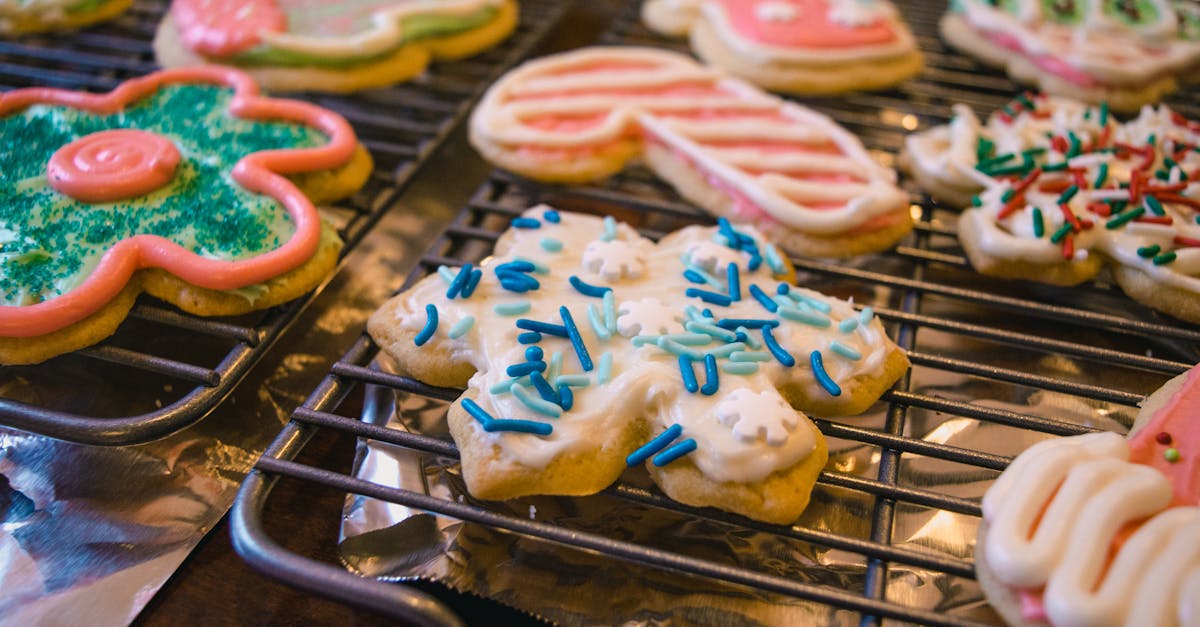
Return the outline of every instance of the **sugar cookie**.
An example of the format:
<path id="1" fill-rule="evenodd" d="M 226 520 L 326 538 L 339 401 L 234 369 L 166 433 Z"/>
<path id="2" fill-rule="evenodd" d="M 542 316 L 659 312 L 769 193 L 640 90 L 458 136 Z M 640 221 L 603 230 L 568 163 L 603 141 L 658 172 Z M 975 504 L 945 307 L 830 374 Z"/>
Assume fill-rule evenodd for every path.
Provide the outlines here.
<path id="1" fill-rule="evenodd" d="M 133 0 L 0 0 L 0 35 L 16 35 L 53 30 L 68 30 L 82 27 L 111 19 L 123 13 L 133 4 Z"/>

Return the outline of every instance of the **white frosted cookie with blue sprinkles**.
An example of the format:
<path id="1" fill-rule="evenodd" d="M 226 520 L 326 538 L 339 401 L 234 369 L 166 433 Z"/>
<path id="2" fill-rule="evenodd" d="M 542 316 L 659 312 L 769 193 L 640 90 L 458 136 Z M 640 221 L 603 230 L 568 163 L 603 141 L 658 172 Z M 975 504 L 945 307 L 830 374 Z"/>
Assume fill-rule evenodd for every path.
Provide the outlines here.
<path id="1" fill-rule="evenodd" d="M 429 384 L 468 388 L 448 412 L 450 430 L 460 450 L 467 487 L 479 499 L 504 499 L 536 494 L 585 495 L 605 489 L 629 466 L 643 465 L 668 496 L 688 505 L 715 507 L 767 522 L 792 523 L 806 507 L 813 484 L 827 459 L 824 439 L 803 411 L 826 415 L 864 412 L 907 369 L 908 360 L 869 310 L 792 285 L 794 273 L 788 261 L 753 228 L 735 228 L 722 218 L 718 227 L 687 227 L 654 243 L 614 219 L 557 211 L 541 205 L 516 218 L 480 267 L 443 268 L 386 303 L 369 321 L 369 332 L 405 373 Z"/>

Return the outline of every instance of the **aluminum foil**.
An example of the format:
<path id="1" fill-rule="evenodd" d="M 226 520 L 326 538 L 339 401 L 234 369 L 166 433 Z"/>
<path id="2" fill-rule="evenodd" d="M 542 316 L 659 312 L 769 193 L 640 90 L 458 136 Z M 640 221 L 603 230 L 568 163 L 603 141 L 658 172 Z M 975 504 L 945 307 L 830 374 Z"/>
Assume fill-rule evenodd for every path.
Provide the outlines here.
<path id="1" fill-rule="evenodd" d="M 389 580 L 426 579 L 503 603 L 549 621 L 566 624 L 855 624 L 859 614 L 691 576 L 645 567 L 352 494 L 345 505 L 339 553 L 345 567 L 361 575 Z M 502 503 L 474 501 L 465 489 L 456 463 L 379 442 L 361 441 L 354 473 L 368 481 L 476 505 L 514 517 L 524 517 L 804 582 L 862 593 L 867 567 L 864 556 L 733 525 L 666 512 L 604 495 L 584 498 L 524 498 Z M 911 373 L 914 392 L 1114 431 L 1126 431 L 1136 414 L 1136 408 L 918 366 Z M 1018 348 L 1011 350 L 968 337 L 921 328 L 913 350 L 1088 383 L 1148 393 L 1170 377 Z M 988 623 L 999 623 L 974 580 L 891 562 L 887 571 L 886 599 L 895 603 Z M 911 407 L 907 415 L 905 436 L 1010 457 L 1048 435 L 1017 428 Z M 896 506 L 891 543 L 911 549 L 970 561 L 979 518 L 902 502 Z M 898 484 L 978 501 L 998 472 L 906 453 L 901 459 Z M 868 540 L 875 498 L 860 492 L 818 484 L 810 506 L 796 525 Z M 367 391 L 363 420 L 449 439 L 444 419 L 447 403 L 376 387 Z M 879 477 L 880 448 L 831 438 L 829 470 L 871 479 Z M 993 327 L 1014 328 L 1013 314 L 926 298 L 920 311 Z M 800 283 L 877 306 L 897 308 L 898 295 L 885 288 L 867 288 L 803 276 Z M 1146 352 L 1195 363 L 1194 348 L 1162 343 L 1145 347 Z M 865 415 L 836 421 L 882 430 L 886 408 L 882 403 Z M 1111 346 L 1111 333 L 1075 330 L 1071 340 Z M 1061 332 L 1048 323 L 1028 320 L 1025 331 L 1051 336 Z M 622 481 L 653 489 L 643 470 L 631 469 Z M 1047 300 L 1074 298 L 1074 294 L 1048 291 Z M 865 260 L 875 268 L 888 261 Z M 1113 308 L 1129 307 L 1119 299 Z"/>

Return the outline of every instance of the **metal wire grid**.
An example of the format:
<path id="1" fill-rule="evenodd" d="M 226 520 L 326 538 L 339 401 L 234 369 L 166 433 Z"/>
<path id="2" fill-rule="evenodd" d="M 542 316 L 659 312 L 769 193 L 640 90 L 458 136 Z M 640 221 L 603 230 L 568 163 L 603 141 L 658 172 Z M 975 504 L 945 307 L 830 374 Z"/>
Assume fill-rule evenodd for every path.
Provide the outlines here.
<path id="1" fill-rule="evenodd" d="M 887 410 L 879 427 L 818 418 L 815 422 L 826 436 L 871 446 L 878 454 L 878 470 L 873 479 L 828 469 L 821 474 L 817 487 L 861 495 L 872 501 L 870 530 L 865 534 L 801 526 L 770 526 L 727 514 L 682 506 L 656 492 L 619 482 L 603 494 L 663 510 L 769 533 L 864 557 L 867 572 L 861 589 L 849 590 L 813 584 L 545 523 L 358 479 L 344 469 L 330 470 L 293 461 L 319 430 L 403 446 L 439 458 L 458 459 L 452 442 L 363 423 L 357 414 L 356 394 L 366 383 L 450 402 L 462 391 L 436 388 L 370 367 L 378 349 L 365 334 L 332 369 L 257 464 L 234 505 L 232 527 L 236 549 L 256 568 L 301 588 L 404 619 L 433 625 L 449 619 L 445 606 L 409 587 L 359 578 L 335 566 L 289 552 L 269 536 L 264 513 L 272 489 L 281 478 L 379 499 L 482 525 L 672 571 L 696 575 L 858 612 L 864 625 L 890 619 L 940 625 L 976 625 L 971 618 L 931 608 L 907 606 L 888 597 L 889 570 L 921 568 L 966 580 L 974 579 L 972 561 L 924 547 L 892 544 L 897 511 L 912 508 L 970 517 L 981 516 L 979 501 L 917 486 L 902 479 L 902 466 L 915 460 L 939 460 L 962 465 L 965 474 L 993 476 L 1008 464 L 1009 457 L 921 439 L 915 421 L 965 419 L 1031 432 L 1071 436 L 1091 429 L 1076 423 L 939 394 L 913 386 L 913 377 L 934 371 L 967 377 L 1002 394 L 1049 393 L 1095 405 L 1135 407 L 1148 391 L 1197 362 L 1200 331 L 1132 304 L 1108 285 L 1096 282 L 1074 289 L 1052 289 L 979 277 L 970 268 L 954 236 L 954 216 L 914 190 L 918 223 L 913 236 L 894 251 L 851 265 L 794 257 L 802 284 L 819 287 L 827 282 L 851 293 L 883 294 L 888 306 L 875 308 L 900 346 L 906 349 L 914 367 L 883 399 Z M 561 208 L 617 214 L 652 239 L 686 224 L 710 221 L 646 172 L 635 168 L 599 186 L 579 188 L 541 187 L 497 172 L 426 254 L 405 285 L 444 265 L 457 266 L 483 257 L 510 220 L 533 203 L 546 201 Z M 908 129 L 945 122 L 950 102 L 966 102 L 987 112 L 1005 102 L 1020 89 L 1002 76 L 946 51 L 936 37 L 935 22 L 944 7 L 898 2 L 916 32 L 930 68 L 895 91 L 805 102 L 827 113 L 862 137 L 870 148 L 895 153 Z M 605 37 L 605 43 L 665 45 L 637 23 L 635 2 Z M 1060 356 L 1116 374 L 1107 376 L 1025 367 L 1025 362 Z M 922 338 L 952 337 L 985 347 L 973 354 L 938 352 L 938 342 L 917 342 Z"/>
<path id="2" fill-rule="evenodd" d="M 6 380 L 31 381 L 35 391 L 13 399 L 0 388 L 0 424 L 57 438 L 90 444 L 125 445 L 164 437 L 201 419 L 230 392 L 314 295 L 261 313 L 232 319 L 208 319 L 182 313 L 142 297 L 113 339 L 39 366 L 10 368 Z M 566 6 L 553 0 L 527 0 L 521 3 L 521 22 L 515 34 L 504 43 L 469 60 L 434 64 L 427 73 L 407 84 L 346 97 L 309 94 L 307 99 L 345 115 L 376 160 L 376 169 L 362 190 L 326 212 L 346 244 L 342 254 L 348 253 L 382 214 L 392 208 L 397 196 L 468 111 L 471 104 L 502 71 L 527 55 L 562 15 Z M 112 22 L 69 35 L 51 34 L 0 42 L 0 91 L 33 85 L 107 91 L 126 79 L 156 70 L 150 43 L 167 4 L 163 2 L 137 2 L 127 14 Z M 71 399 L 109 395 L 105 390 L 128 389 L 134 381 L 130 401 L 118 403 L 111 413 L 94 406 L 76 408 L 62 405 L 64 399 L 52 390 L 71 387 Z"/>

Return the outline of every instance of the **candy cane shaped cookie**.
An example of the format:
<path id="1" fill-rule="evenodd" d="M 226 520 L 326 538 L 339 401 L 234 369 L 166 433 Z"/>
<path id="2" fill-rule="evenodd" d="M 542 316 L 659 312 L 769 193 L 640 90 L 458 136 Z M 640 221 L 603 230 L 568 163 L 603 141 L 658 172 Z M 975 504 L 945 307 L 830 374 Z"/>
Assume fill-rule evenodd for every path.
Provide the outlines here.
<path id="1" fill-rule="evenodd" d="M 1108 432 L 1043 441 L 1019 455 L 983 498 L 984 519 L 976 545 L 977 573 L 990 602 L 1011 625 L 1157 625 L 1197 625 L 1200 621 L 1200 423 L 1193 418 L 1200 407 L 1200 368 L 1192 368 L 1146 399 L 1129 439 Z"/>
<path id="2" fill-rule="evenodd" d="M 912 34 L 889 2 L 882 0 L 647 0 L 642 7 L 643 21 L 652 29 L 671 36 L 690 34 L 691 48 L 705 61 L 756 84 L 775 90 L 798 93 L 838 93 L 851 90 L 883 88 L 900 82 L 918 73 L 923 64 Z"/>
<path id="3" fill-rule="evenodd" d="M 470 120 L 471 143 L 489 160 L 523 175 L 540 181 L 579 182 L 599 179 L 619 171 L 635 156 L 643 155 L 648 166 L 690 200 L 713 214 L 755 225 L 787 248 L 811 256 L 844 256 L 885 249 L 910 232 L 912 224 L 906 194 L 896 187 L 896 173 L 875 163 L 857 139 L 825 116 L 775 97 L 678 54 L 654 49 L 620 47 L 584 49 L 531 61 L 508 73 L 488 91 Z"/>

